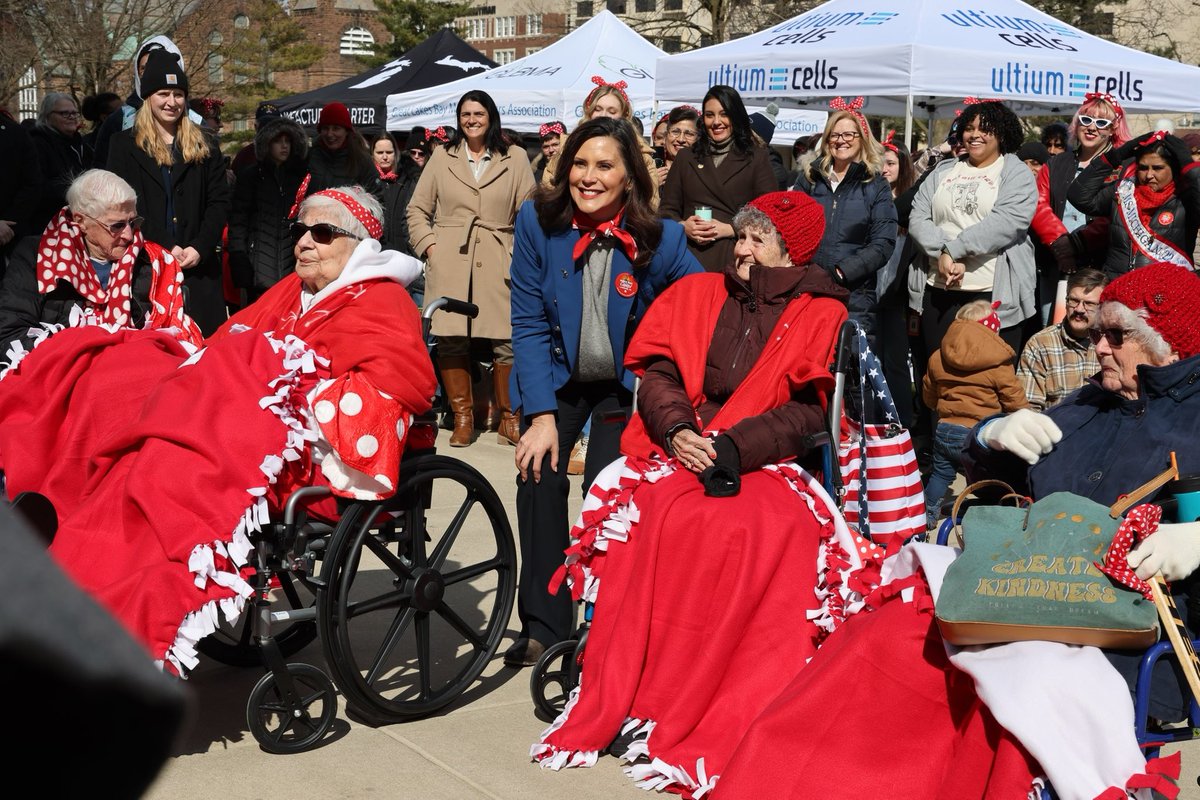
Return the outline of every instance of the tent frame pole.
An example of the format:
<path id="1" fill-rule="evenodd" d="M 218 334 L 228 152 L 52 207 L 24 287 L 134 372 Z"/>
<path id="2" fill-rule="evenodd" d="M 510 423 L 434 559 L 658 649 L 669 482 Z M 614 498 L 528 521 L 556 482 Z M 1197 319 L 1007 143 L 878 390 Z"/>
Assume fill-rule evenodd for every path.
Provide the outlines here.
<path id="1" fill-rule="evenodd" d="M 903 140 L 906 148 L 911 152 L 913 147 L 912 139 L 913 117 L 913 97 L 911 93 L 906 97 L 906 109 L 904 139 Z"/>

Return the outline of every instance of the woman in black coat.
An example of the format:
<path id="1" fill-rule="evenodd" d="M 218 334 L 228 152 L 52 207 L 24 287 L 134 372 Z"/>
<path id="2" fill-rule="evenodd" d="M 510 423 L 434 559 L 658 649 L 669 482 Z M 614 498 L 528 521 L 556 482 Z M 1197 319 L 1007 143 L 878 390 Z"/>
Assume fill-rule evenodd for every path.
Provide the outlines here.
<path id="1" fill-rule="evenodd" d="M 328 188 L 350 185 L 360 185 L 383 203 L 384 198 L 383 186 L 371 155 L 363 138 L 353 128 L 349 111 L 343 104 L 334 102 L 323 107 L 318 120 L 318 136 L 309 154 L 308 174 L 305 197 Z"/>
<path id="2" fill-rule="evenodd" d="M 260 122 L 254 141 L 256 163 L 239 172 L 234 191 L 228 241 L 232 277 L 235 285 L 246 290 L 248 302 L 253 302 L 266 290 L 294 270 L 295 258 L 288 217 L 305 174 L 308 149 L 307 138 L 299 125 L 286 117 L 271 117 Z"/>
<path id="3" fill-rule="evenodd" d="M 883 175 L 883 148 L 870 131 L 863 116 L 853 110 L 839 110 L 830 115 L 824 133 L 821 153 L 798 178 L 795 189 L 806 193 L 823 206 L 826 217 L 825 232 L 814 261 L 828 271 L 836 282 L 850 290 L 849 315 L 862 326 L 874 350 L 879 332 L 876 275 L 888 262 L 895 249 L 897 233 L 897 216 L 890 185 Z"/>
<path id="4" fill-rule="evenodd" d="M 143 216 L 145 237 L 168 248 L 185 272 L 186 310 L 206 337 L 215 331 L 226 317 L 222 286 L 220 245 L 229 210 L 230 196 L 223 159 L 217 144 L 187 117 L 187 79 L 177 55 L 164 50 L 151 52 L 142 76 L 140 92 L 145 102 L 136 114 L 134 126 L 112 137 L 107 168 L 124 178 L 136 190 L 138 215 Z"/>
<path id="5" fill-rule="evenodd" d="M 92 151 L 78 131 L 81 126 L 80 117 L 75 101 L 67 94 L 54 92 L 46 95 L 41 103 L 36 126 L 30 131 L 37 153 L 43 180 L 40 197 L 32 221 L 32 233 L 41 233 L 50 219 L 66 205 L 66 192 L 73 179 L 91 166 Z"/>
<path id="6" fill-rule="evenodd" d="M 687 237 L 689 248 L 708 272 L 722 272 L 733 263 L 734 234 L 732 224 L 733 217 L 742 206 L 759 196 L 778 190 L 765 145 L 754 134 L 741 97 L 731 86 L 718 85 L 712 87 L 703 99 L 700 137 L 692 147 L 680 150 L 660 191 L 659 213 L 662 217 L 682 222 Z M 709 208 L 708 219 L 696 214 L 697 207 Z"/>

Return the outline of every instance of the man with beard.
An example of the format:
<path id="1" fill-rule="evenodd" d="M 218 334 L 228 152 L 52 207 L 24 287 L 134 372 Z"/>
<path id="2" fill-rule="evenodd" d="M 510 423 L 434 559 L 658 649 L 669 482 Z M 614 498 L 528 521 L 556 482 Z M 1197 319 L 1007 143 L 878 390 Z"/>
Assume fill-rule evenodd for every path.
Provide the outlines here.
<path id="1" fill-rule="evenodd" d="M 1080 387 L 1099 370 L 1096 354 L 1088 333 L 1099 305 L 1099 298 L 1108 281 L 1104 274 L 1094 269 L 1081 269 L 1069 276 L 1067 288 L 1066 315 L 1062 322 L 1045 328 L 1030 338 L 1021 355 L 1017 371 L 1018 378 L 1022 380 L 1030 406 L 1034 411 L 1044 411 Z"/>

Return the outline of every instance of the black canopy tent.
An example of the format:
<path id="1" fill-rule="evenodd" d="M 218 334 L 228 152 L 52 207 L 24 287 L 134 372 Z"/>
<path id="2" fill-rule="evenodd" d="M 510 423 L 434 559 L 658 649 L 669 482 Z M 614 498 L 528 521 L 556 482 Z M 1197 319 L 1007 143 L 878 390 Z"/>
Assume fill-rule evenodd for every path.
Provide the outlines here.
<path id="1" fill-rule="evenodd" d="M 386 99 L 389 94 L 413 91 L 447 83 L 498 66 L 446 27 L 385 65 L 322 88 L 265 102 L 259 106 L 269 105 L 310 131 L 315 131 L 321 107 L 331 102 L 341 102 L 347 106 L 356 129 L 364 133 L 376 133 L 384 130 L 386 122 Z"/>

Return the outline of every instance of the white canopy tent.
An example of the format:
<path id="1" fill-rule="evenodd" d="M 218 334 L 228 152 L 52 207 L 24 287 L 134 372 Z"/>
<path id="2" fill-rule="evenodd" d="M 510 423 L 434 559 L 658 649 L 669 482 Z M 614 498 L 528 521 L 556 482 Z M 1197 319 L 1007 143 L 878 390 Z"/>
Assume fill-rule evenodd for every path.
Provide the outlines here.
<path id="1" fill-rule="evenodd" d="M 387 99 L 387 130 L 404 130 L 416 125 L 428 127 L 453 123 L 458 100 L 467 90 L 483 89 L 495 100 L 504 126 L 520 132 L 535 132 L 542 123 L 561 119 L 570 131 L 582 117 L 582 101 L 595 86 L 591 77 L 598 76 L 610 83 L 624 81 L 636 116 L 642 120 L 648 136 L 657 117 L 655 103 L 655 63 L 665 53 L 609 12 L 603 11 L 551 46 L 516 61 L 466 78 L 419 91 L 390 95 Z M 822 129 L 826 115 L 824 111 L 782 110 L 777 121 L 777 131 L 787 131 L 794 138 L 799 132 Z M 697 106 L 707 87 L 694 94 L 688 102 Z M 672 106 L 663 104 L 659 114 Z"/>
<path id="2" fill-rule="evenodd" d="M 387 129 L 395 130 L 407 129 L 415 125 L 435 126 L 454 122 L 455 109 L 460 96 L 470 89 L 485 90 L 497 103 L 503 126 L 522 132 L 536 131 L 541 123 L 561 119 L 570 130 L 582 116 L 582 101 L 595 86 L 591 77 L 599 76 L 609 83 L 624 81 L 636 114 L 648 128 L 654 118 L 654 68 L 657 58 L 666 54 L 605 10 L 552 45 L 516 61 L 464 79 L 423 90 L 387 97 Z"/>
<path id="3" fill-rule="evenodd" d="M 906 141 L 910 139 L 913 110 L 929 117 L 951 115 L 966 95 L 1007 100 L 1018 113 L 1069 113 L 1089 91 L 1109 92 L 1130 112 L 1200 111 L 1200 68 L 1143 53 L 1084 33 L 1018 0 L 977 0 L 966 7 L 956 0 L 917 0 L 877 5 L 868 0 L 834 0 L 754 35 L 658 60 L 656 97 L 698 96 L 715 84 L 732 85 L 750 102 L 774 101 L 781 105 L 826 107 L 824 98 L 866 96 L 865 114 L 907 116 Z"/>

